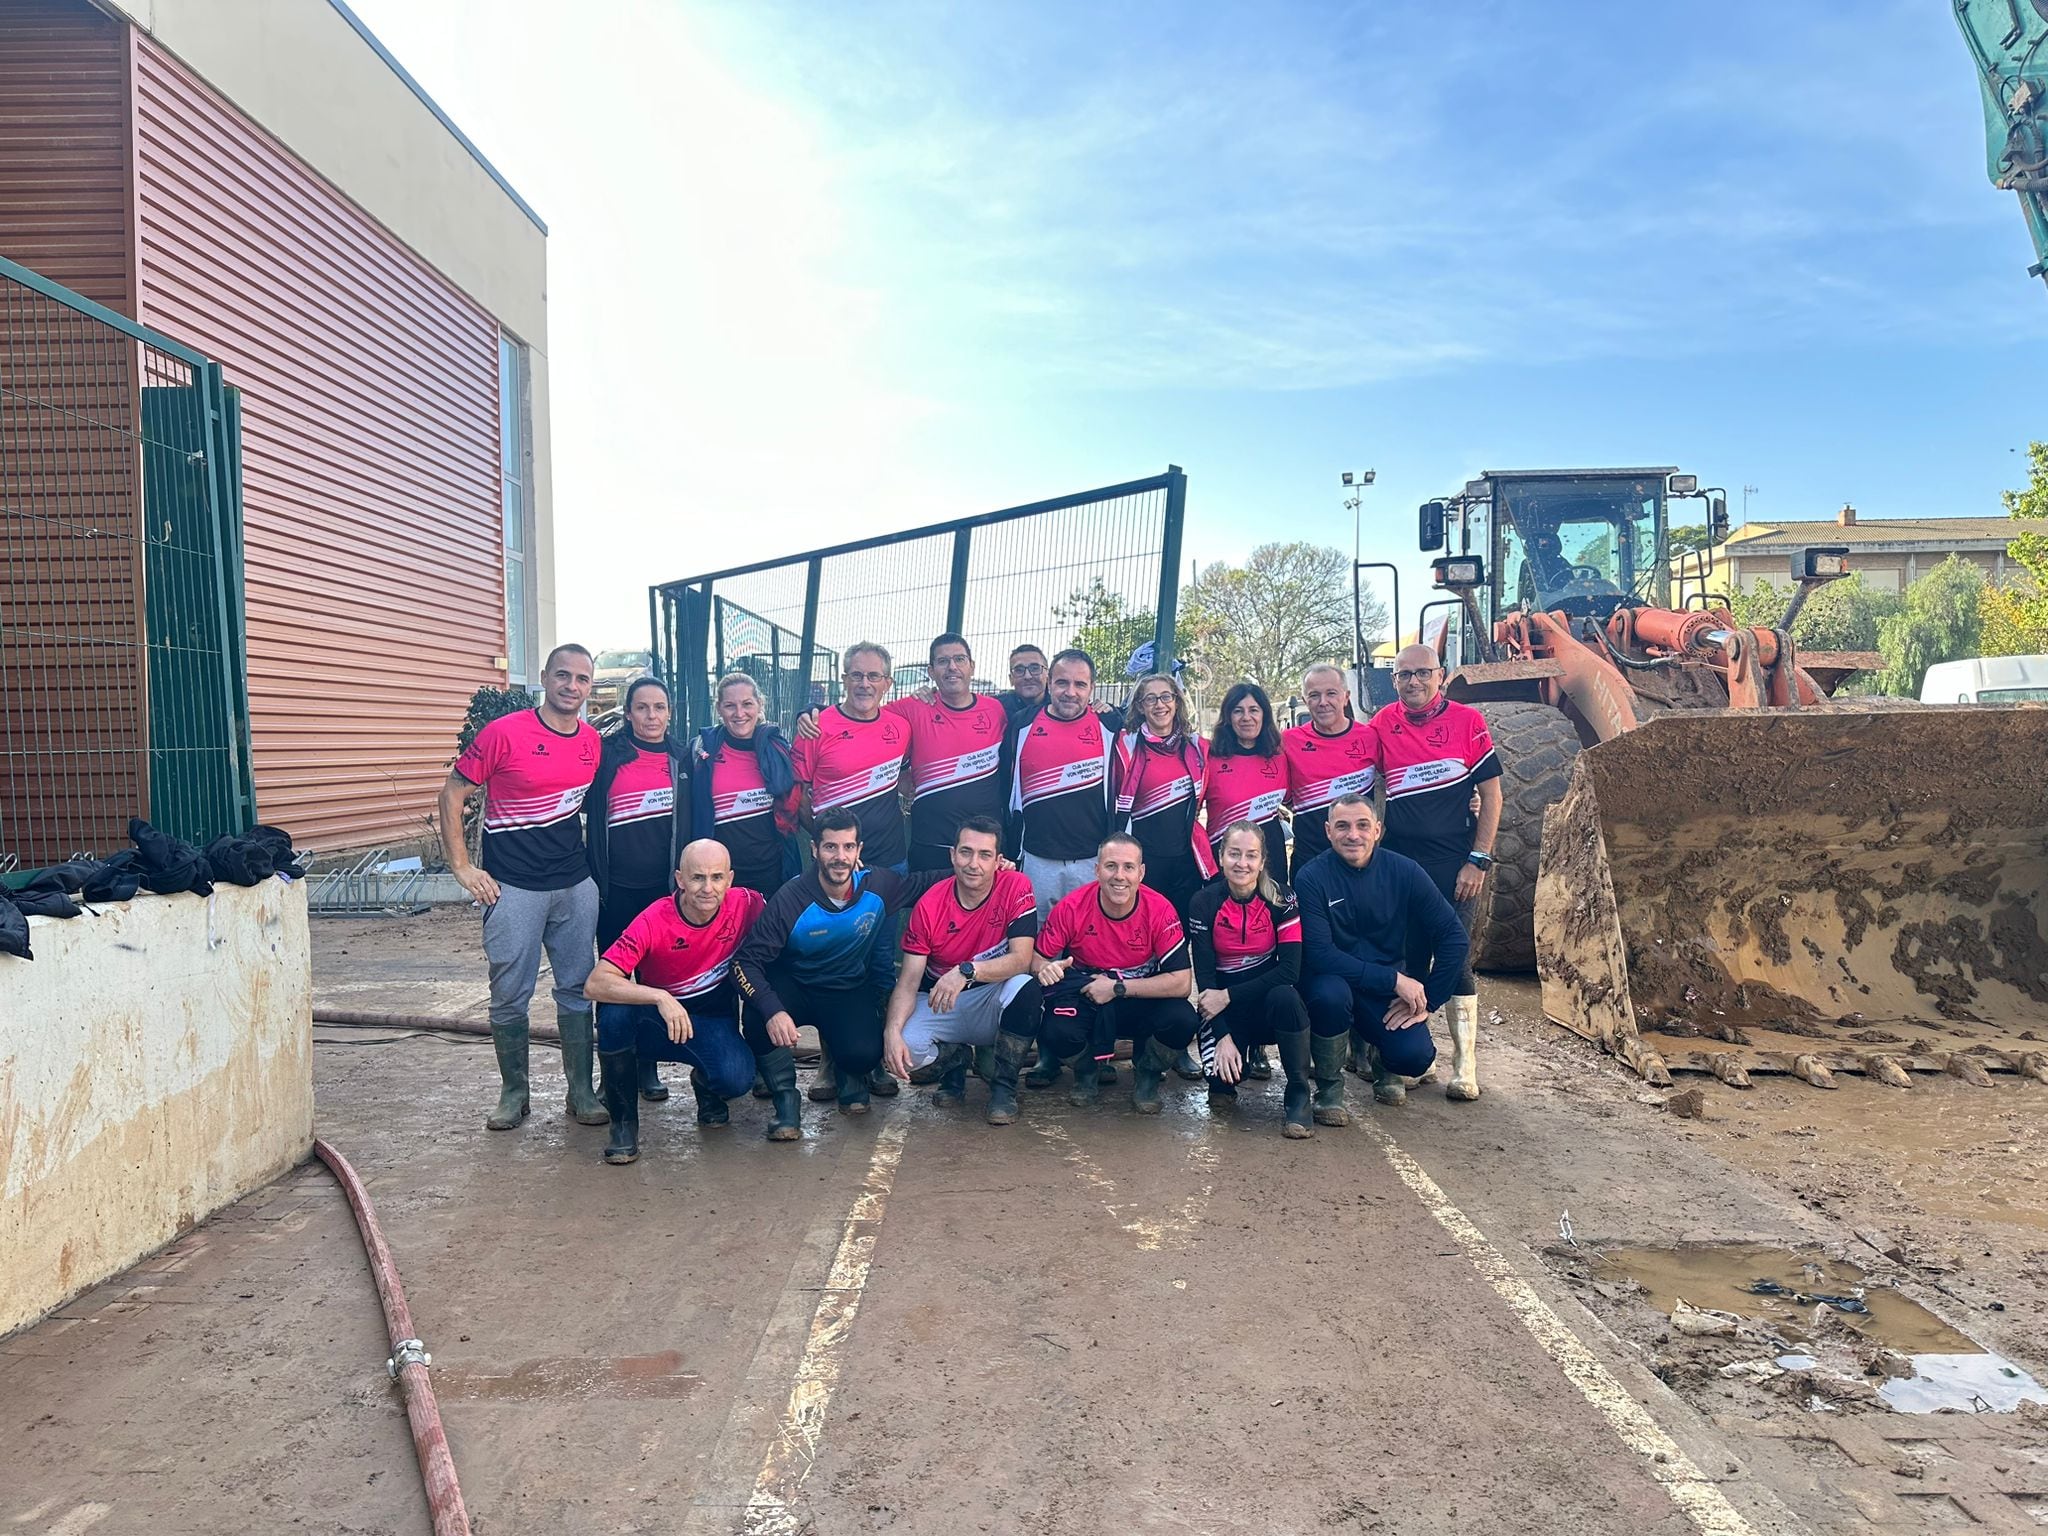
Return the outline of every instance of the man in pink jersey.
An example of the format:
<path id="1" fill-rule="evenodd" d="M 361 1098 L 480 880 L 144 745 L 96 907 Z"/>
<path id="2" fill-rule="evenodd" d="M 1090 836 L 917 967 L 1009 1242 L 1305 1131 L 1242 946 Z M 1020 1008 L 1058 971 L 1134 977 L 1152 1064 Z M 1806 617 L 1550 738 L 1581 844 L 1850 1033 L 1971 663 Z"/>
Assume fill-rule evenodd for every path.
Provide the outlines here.
<path id="1" fill-rule="evenodd" d="M 1034 893 L 1020 872 L 1001 868 L 1001 826 L 993 818 L 976 815 L 962 822 L 951 851 L 952 876 L 925 893 L 914 907 L 900 946 L 903 960 L 885 1011 L 883 1063 L 905 1080 L 930 1063 L 940 1067 L 936 1104 L 962 1104 L 971 1051 L 995 1046 L 988 1119 L 991 1124 L 1009 1124 L 1016 1118 L 1018 1074 L 1038 1027 L 1041 991 L 1030 970 L 1038 924 Z"/>
<path id="2" fill-rule="evenodd" d="M 1377 744 L 1372 725 L 1352 718 L 1349 688 L 1343 670 L 1329 662 L 1310 667 L 1303 679 L 1302 694 L 1310 715 L 1309 723 L 1289 728 L 1282 735 L 1282 749 L 1287 765 L 1288 803 L 1291 808 L 1293 843 L 1289 872 L 1294 875 L 1330 845 L 1326 827 L 1330 806 L 1344 794 L 1370 796 L 1376 776 Z"/>
<path id="3" fill-rule="evenodd" d="M 909 761 L 912 784 L 908 868 L 914 873 L 952 868 L 957 829 L 970 817 L 1001 818 L 1008 796 L 1006 752 L 1006 711 L 998 699 L 973 690 L 974 662 L 967 639 L 949 631 L 931 641 L 927 666 L 936 691 L 936 697 L 895 699 L 884 707 L 903 721 L 910 731 Z"/>
<path id="4" fill-rule="evenodd" d="M 489 964 L 491 1029 L 501 1077 L 501 1097 L 485 1126 L 498 1131 L 518 1125 L 529 1112 L 529 1008 L 544 948 L 552 970 L 569 1114 L 581 1124 L 602 1125 L 609 1119 L 592 1086 L 592 1015 L 582 987 L 592 968 L 599 901 L 585 847 L 581 806 L 599 767 L 600 737 L 579 715 L 593 682 L 591 653 L 578 645 L 561 645 L 552 650 L 543 668 L 543 701 L 537 709 L 501 717 L 487 724 L 457 762 L 441 792 L 438 809 L 443 850 L 455 879 L 484 907 L 483 943 Z M 471 861 L 464 837 L 463 806 L 480 787 L 485 790 L 481 869 Z"/>

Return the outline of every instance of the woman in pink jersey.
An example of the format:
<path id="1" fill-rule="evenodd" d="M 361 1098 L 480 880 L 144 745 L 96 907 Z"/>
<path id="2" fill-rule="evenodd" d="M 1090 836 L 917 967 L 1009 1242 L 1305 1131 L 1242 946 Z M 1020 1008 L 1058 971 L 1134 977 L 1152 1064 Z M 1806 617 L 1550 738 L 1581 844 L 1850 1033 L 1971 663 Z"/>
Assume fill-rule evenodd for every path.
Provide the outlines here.
<path id="1" fill-rule="evenodd" d="M 1269 697 L 1257 683 L 1242 680 L 1226 691 L 1210 741 L 1207 786 L 1203 799 L 1204 825 L 1220 865 L 1225 833 L 1243 823 L 1256 827 L 1261 838 L 1266 869 L 1286 871 L 1286 837 L 1280 812 L 1288 786 L 1287 765 Z M 1244 1076 L 1267 1081 L 1273 1073 L 1262 1042 L 1247 1049 Z"/>
<path id="2" fill-rule="evenodd" d="M 1208 765 L 1206 746 L 1194 731 L 1187 700 L 1177 680 L 1161 672 L 1142 677 L 1133 695 L 1133 726 L 1119 735 L 1114 756 L 1114 826 L 1135 836 L 1144 855 L 1144 885 L 1166 897 L 1183 921 L 1190 899 L 1217 867 L 1197 817 L 1207 785 Z"/>
<path id="3" fill-rule="evenodd" d="M 645 908 L 669 895 L 684 836 L 679 809 L 688 805 L 690 768 L 687 746 L 671 734 L 671 705 L 666 687 L 654 677 L 640 677 L 627 686 L 623 702 L 624 724 L 604 738 L 595 780 L 587 800 L 587 853 L 600 898 L 596 945 L 600 954 L 610 949 Z M 644 1099 L 657 1103 L 669 1097 L 654 1057 L 640 1057 L 638 1090 Z"/>

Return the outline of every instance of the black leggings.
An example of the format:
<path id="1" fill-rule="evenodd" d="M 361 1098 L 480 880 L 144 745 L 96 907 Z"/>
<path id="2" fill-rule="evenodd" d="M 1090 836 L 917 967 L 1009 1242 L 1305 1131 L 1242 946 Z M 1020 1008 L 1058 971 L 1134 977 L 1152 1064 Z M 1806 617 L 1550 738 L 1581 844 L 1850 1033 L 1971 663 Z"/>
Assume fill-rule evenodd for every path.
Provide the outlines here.
<path id="1" fill-rule="evenodd" d="M 1453 990 L 1453 996 L 1476 996 L 1477 991 L 1470 944 L 1477 904 L 1476 898 L 1460 903 L 1455 896 L 1455 885 L 1459 870 L 1466 866 L 1462 860 L 1455 864 L 1423 865 L 1424 869 L 1445 899 L 1451 904 L 1468 939 L 1465 961 Z M 1412 931 L 1404 969 L 1407 975 L 1426 982 L 1432 967 L 1433 957 L 1426 943 L 1418 942 Z"/>
<path id="2" fill-rule="evenodd" d="M 1193 854 L 1190 850 L 1181 858 L 1147 858 L 1144 883 L 1168 900 L 1177 916 L 1185 922 L 1190 902 L 1204 881 Z"/>
<path id="3" fill-rule="evenodd" d="M 669 894 L 670 886 L 665 882 L 661 885 L 646 887 L 609 884 L 600 902 L 596 933 L 597 950 L 600 955 L 614 944 L 636 917 L 650 905 Z"/>
<path id="4" fill-rule="evenodd" d="M 1281 1035 L 1307 1029 L 1309 1022 L 1305 1004 L 1293 985 L 1279 984 L 1268 991 L 1263 999 L 1244 1010 L 1233 1004 L 1209 1023 L 1212 1033 L 1218 1038 L 1229 1037 L 1242 1054 L 1268 1044 L 1278 1044 Z"/>
<path id="5" fill-rule="evenodd" d="M 811 987 L 771 967 L 768 981 L 797 1026 L 813 1026 L 842 1076 L 858 1081 L 880 1064 L 883 1033 L 882 1000 L 873 987 L 864 983 L 851 988 Z M 775 1048 L 766 1033 L 766 1016 L 749 1000 L 744 1011 L 744 1034 L 758 1058 Z"/>
<path id="6" fill-rule="evenodd" d="M 1093 975 L 1073 970 L 1045 994 L 1043 1018 L 1039 1035 L 1041 1049 L 1064 1061 L 1087 1051 L 1103 1060 L 1112 1055 L 1116 1039 L 1131 1040 L 1134 1052 L 1141 1050 L 1147 1040 L 1154 1037 L 1173 1050 L 1185 1049 L 1194 1036 L 1198 1018 L 1187 997 L 1148 998 L 1128 997 L 1097 1005 L 1082 991 Z"/>

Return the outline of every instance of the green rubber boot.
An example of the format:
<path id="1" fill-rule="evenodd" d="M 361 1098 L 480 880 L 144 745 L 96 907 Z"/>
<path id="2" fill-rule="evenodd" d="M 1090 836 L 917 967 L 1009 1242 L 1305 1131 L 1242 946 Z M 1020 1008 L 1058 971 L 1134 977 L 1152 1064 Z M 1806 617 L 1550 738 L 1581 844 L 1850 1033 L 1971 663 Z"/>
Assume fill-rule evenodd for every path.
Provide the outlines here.
<path id="1" fill-rule="evenodd" d="M 773 1115 L 765 1136 L 772 1141 L 793 1142 L 801 1139 L 801 1107 L 804 1098 L 797 1085 L 797 1075 L 793 1052 L 788 1048 L 777 1048 L 758 1059 L 759 1071 L 770 1091 Z"/>
<path id="2" fill-rule="evenodd" d="M 636 1050 L 601 1053 L 603 1094 L 611 1134 L 602 1155 L 605 1163 L 616 1165 L 630 1164 L 638 1158 L 638 1063 Z"/>
<path id="3" fill-rule="evenodd" d="M 1133 1083 L 1133 1108 L 1140 1114 L 1157 1115 L 1163 1110 L 1162 1090 L 1165 1072 L 1175 1068 L 1183 1053 L 1163 1044 L 1155 1037 L 1149 1037 L 1141 1049 L 1134 1051 L 1132 1059 Z"/>
<path id="4" fill-rule="evenodd" d="M 1310 1034 L 1304 1029 L 1281 1034 L 1278 1043 L 1281 1061 L 1286 1074 L 1284 1094 L 1284 1136 L 1290 1139 L 1304 1139 L 1313 1136 L 1312 1094 L 1314 1090 L 1310 1060 Z"/>
<path id="5" fill-rule="evenodd" d="M 1057 1084 L 1065 1063 L 1041 1046 L 1038 1051 L 1037 1063 L 1020 1079 L 1026 1088 L 1034 1090 L 1050 1089 Z"/>
<path id="6" fill-rule="evenodd" d="M 488 1130 L 509 1130 L 519 1125 L 529 1114 L 529 1028 L 523 1020 L 513 1026 L 492 1025 L 492 1037 L 501 1078 L 501 1094 L 497 1106 L 486 1119 L 485 1125 Z"/>
<path id="7" fill-rule="evenodd" d="M 1370 1054 L 1370 1062 L 1373 1097 L 1378 1103 L 1389 1106 L 1398 1106 L 1405 1103 L 1406 1087 L 1400 1076 L 1387 1070 L 1378 1052 L 1375 1048 Z"/>
<path id="8" fill-rule="evenodd" d="M 1013 1123 L 1019 1115 L 1018 1092 L 1019 1074 L 1025 1056 L 1032 1044 L 1028 1037 L 1002 1032 L 995 1043 L 989 1107 L 987 1118 L 991 1125 L 1005 1125 Z"/>
<path id="9" fill-rule="evenodd" d="M 935 1064 L 939 1069 L 938 1086 L 933 1096 L 933 1104 L 944 1107 L 952 1107 L 964 1104 L 967 1072 L 972 1059 L 972 1049 L 964 1044 L 949 1043 L 942 1046 Z"/>
<path id="10" fill-rule="evenodd" d="M 697 1122 L 700 1127 L 723 1127 L 730 1123 L 730 1111 L 726 1100 L 714 1090 L 709 1080 L 700 1069 L 693 1067 L 691 1071 L 691 1085 L 697 1104 Z"/>
<path id="11" fill-rule="evenodd" d="M 1319 1125 L 1341 1127 L 1351 1124 L 1351 1116 L 1345 1106 L 1343 1077 L 1348 1051 L 1348 1042 L 1345 1036 L 1311 1035 L 1310 1056 L 1316 1085 L 1313 1100 L 1313 1120 Z"/>
<path id="12" fill-rule="evenodd" d="M 808 1097 L 812 1102 L 825 1103 L 835 1102 L 839 1099 L 838 1075 L 830 1050 L 821 1037 L 819 1058 L 812 1082 L 808 1090 Z"/>
<path id="13" fill-rule="evenodd" d="M 563 1065 L 568 1084 L 565 1108 L 578 1124 L 596 1126 L 608 1125 L 610 1118 L 597 1096 L 593 1084 L 593 1014 L 589 1010 L 578 1012 L 558 1008 L 557 1023 L 561 1040 Z M 632 1089 L 637 1094 L 637 1066 Z"/>
<path id="14" fill-rule="evenodd" d="M 1069 1103 L 1076 1107 L 1086 1108 L 1095 1106 L 1099 1102 L 1100 1088 L 1096 1063 L 1092 1050 L 1085 1049 L 1068 1063 L 1074 1073 L 1074 1085 L 1069 1094 Z"/>

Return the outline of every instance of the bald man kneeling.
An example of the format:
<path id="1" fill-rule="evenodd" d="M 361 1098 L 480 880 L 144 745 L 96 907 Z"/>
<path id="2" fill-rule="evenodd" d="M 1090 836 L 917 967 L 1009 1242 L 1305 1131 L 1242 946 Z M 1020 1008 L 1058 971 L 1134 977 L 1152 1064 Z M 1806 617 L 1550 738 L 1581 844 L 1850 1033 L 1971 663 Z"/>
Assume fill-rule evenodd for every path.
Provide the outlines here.
<path id="1" fill-rule="evenodd" d="M 749 1091 L 757 1060 L 740 1032 L 731 960 L 766 904 L 759 892 L 735 886 L 728 850 L 716 840 L 699 839 L 682 848 L 674 892 L 647 906 L 599 960 L 584 989 L 597 1008 L 597 1036 L 611 1136 L 603 1157 L 610 1164 L 632 1163 L 638 1154 L 638 1068 L 641 1060 L 669 1060 L 690 1063 L 700 1127 L 724 1126 L 729 1120 L 727 1101 Z M 800 1135 L 793 1055 L 784 1049 L 763 1055 L 758 1065 L 772 1092 L 775 1115 L 768 1134 L 774 1140 Z"/>

